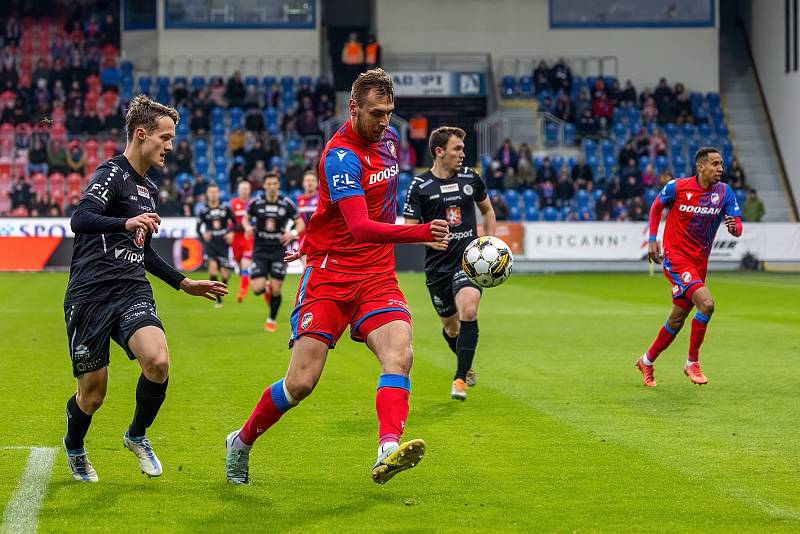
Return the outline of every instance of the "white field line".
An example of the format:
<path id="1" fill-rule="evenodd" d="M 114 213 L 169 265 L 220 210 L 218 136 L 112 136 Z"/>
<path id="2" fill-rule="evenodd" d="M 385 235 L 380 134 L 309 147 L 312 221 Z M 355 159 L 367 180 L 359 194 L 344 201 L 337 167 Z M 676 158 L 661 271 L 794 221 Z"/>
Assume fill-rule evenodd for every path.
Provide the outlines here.
<path id="1" fill-rule="evenodd" d="M 1 447 L 8 450 L 21 449 L 30 449 L 28 460 L 22 476 L 5 509 L 1 531 L 4 534 L 35 533 L 37 529 L 39 509 L 46 493 L 56 451 L 54 447 Z"/>

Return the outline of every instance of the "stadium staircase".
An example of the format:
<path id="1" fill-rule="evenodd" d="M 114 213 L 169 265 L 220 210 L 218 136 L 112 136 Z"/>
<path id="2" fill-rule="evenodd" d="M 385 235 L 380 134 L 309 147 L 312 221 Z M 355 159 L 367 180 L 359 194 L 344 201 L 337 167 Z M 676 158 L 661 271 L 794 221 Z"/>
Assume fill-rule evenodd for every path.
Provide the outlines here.
<path id="1" fill-rule="evenodd" d="M 787 191 L 786 184 L 778 158 L 778 152 L 773 140 L 768 119 L 768 112 L 763 102 L 744 34 L 740 27 L 732 24 L 722 26 L 720 33 L 720 95 L 736 153 L 746 173 L 748 185 L 756 189 L 766 208 L 765 221 L 797 221 L 796 213 L 791 206 L 791 198 Z"/>

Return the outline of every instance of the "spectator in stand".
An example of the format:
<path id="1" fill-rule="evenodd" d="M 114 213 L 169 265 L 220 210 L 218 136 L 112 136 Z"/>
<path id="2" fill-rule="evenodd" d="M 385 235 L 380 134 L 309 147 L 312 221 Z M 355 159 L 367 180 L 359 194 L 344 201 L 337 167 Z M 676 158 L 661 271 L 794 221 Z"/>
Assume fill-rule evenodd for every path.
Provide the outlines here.
<path id="1" fill-rule="evenodd" d="M 106 115 L 103 119 L 102 128 L 113 138 L 118 138 L 123 132 L 125 124 L 125 120 L 122 114 L 121 105 L 114 107 L 112 112 Z"/>
<path id="2" fill-rule="evenodd" d="M 504 190 L 522 190 L 523 184 L 519 176 L 516 172 L 515 168 L 511 167 L 506 170 L 503 187 Z"/>
<path id="3" fill-rule="evenodd" d="M 620 222 L 621 221 L 626 221 L 630 220 L 629 210 L 623 200 L 617 200 L 613 202 L 612 209 L 612 216 L 613 220 Z"/>
<path id="4" fill-rule="evenodd" d="M 54 62 L 57 59 L 66 60 L 68 55 L 69 46 L 67 42 L 63 33 L 59 32 L 53 40 L 51 47 L 51 58 Z"/>
<path id="5" fill-rule="evenodd" d="M 650 140 L 644 127 L 641 127 L 633 140 L 633 146 L 638 158 L 639 157 L 644 156 L 649 156 L 650 150 Z"/>
<path id="6" fill-rule="evenodd" d="M 57 204 L 49 204 L 45 212 L 47 217 L 62 217 L 62 212 L 61 207 Z"/>
<path id="7" fill-rule="evenodd" d="M 643 107 L 649 98 L 653 98 L 655 103 L 655 97 L 651 88 L 645 87 L 643 91 L 640 93 L 638 102 L 640 107 Z"/>
<path id="8" fill-rule="evenodd" d="M 643 173 L 641 177 L 642 184 L 646 187 L 653 188 L 657 187 L 658 183 L 658 177 L 656 174 L 653 164 L 647 164 Z"/>
<path id="9" fill-rule="evenodd" d="M 71 110 L 67 116 L 67 121 L 64 125 L 67 130 L 67 134 L 71 137 L 80 137 L 83 133 L 83 115 L 81 112 L 80 108 Z"/>
<path id="10" fill-rule="evenodd" d="M 630 199 L 643 196 L 644 192 L 644 188 L 641 182 L 637 176 L 632 174 L 626 174 L 624 180 L 621 185 L 622 196 L 626 199 Z"/>
<path id="11" fill-rule="evenodd" d="M 694 119 L 691 102 L 690 103 L 689 96 L 686 92 L 682 92 L 677 98 L 676 110 L 677 114 L 676 123 L 680 125 L 688 123 L 690 124 L 694 123 Z"/>
<path id="12" fill-rule="evenodd" d="M 359 41 L 357 32 L 351 32 L 347 41 L 343 46 L 340 59 L 343 66 L 347 74 L 347 78 L 348 82 L 355 79 L 358 74 L 363 70 L 364 62 L 364 54 L 363 45 Z"/>
<path id="13" fill-rule="evenodd" d="M 543 160 L 542 165 L 537 174 L 537 182 L 540 184 L 544 184 L 545 182 L 549 182 L 554 185 L 557 181 L 557 174 L 556 170 L 552 166 L 551 161 L 549 157 L 545 157 Z"/>
<path id="14" fill-rule="evenodd" d="M 70 171 L 67 165 L 67 152 L 63 142 L 56 139 L 50 141 L 48 149 L 48 157 L 49 171 L 51 174 L 56 172 L 66 174 Z"/>
<path id="15" fill-rule="evenodd" d="M 238 108 L 243 107 L 245 94 L 245 89 L 241 74 L 241 72 L 237 70 L 228 80 L 225 92 L 225 97 L 228 103 L 228 108 Z"/>
<path id="16" fill-rule="evenodd" d="M 16 60 L 14 52 L 11 47 L 6 46 L 0 54 L 0 82 L 4 87 L 9 80 L 15 87 L 19 82 L 19 74 L 16 65 Z"/>
<path id="17" fill-rule="evenodd" d="M 560 207 L 568 206 L 574 196 L 575 190 L 574 186 L 569 176 L 567 168 L 564 168 L 560 171 L 555 190 L 556 204 Z"/>
<path id="18" fill-rule="evenodd" d="M 33 199 L 33 194 L 31 186 L 26 180 L 24 176 L 19 176 L 17 180 L 13 185 L 11 191 L 11 206 L 12 210 L 22 206 L 28 210 L 32 207 Z"/>
<path id="19" fill-rule="evenodd" d="M 259 133 L 265 131 L 265 125 L 264 118 L 260 109 L 256 108 L 250 108 L 245 114 L 244 126 L 247 131 Z"/>
<path id="20" fill-rule="evenodd" d="M 301 109 L 313 109 L 314 105 L 313 98 L 313 94 L 310 87 L 307 83 L 304 82 L 299 84 L 296 93 L 296 99 L 298 104 Z M 308 98 L 308 104 L 304 106 L 303 101 Z"/>
<path id="21" fill-rule="evenodd" d="M 615 79 L 612 84 L 612 85 L 608 90 L 608 98 L 611 103 L 612 107 L 616 107 L 622 105 L 623 92 L 620 85 L 619 81 Z"/>
<path id="22" fill-rule="evenodd" d="M 208 134 L 210 127 L 210 122 L 208 117 L 202 107 L 196 107 L 190 121 L 190 128 L 193 133 L 198 136 L 204 136 Z"/>
<path id="23" fill-rule="evenodd" d="M 69 149 L 67 153 L 66 162 L 70 172 L 82 174 L 84 173 L 85 155 L 81 142 L 77 140 L 74 140 L 69 143 Z"/>
<path id="24" fill-rule="evenodd" d="M 508 219 L 509 210 L 504 198 L 502 194 L 495 194 L 490 196 L 490 201 L 495 212 L 496 220 L 500 221 L 504 221 Z"/>
<path id="25" fill-rule="evenodd" d="M 584 137 L 587 136 L 596 136 L 599 132 L 599 126 L 597 121 L 593 115 L 591 109 L 586 109 L 580 117 L 577 124 L 576 129 L 579 135 Z"/>
<path id="26" fill-rule="evenodd" d="M 659 190 L 665 186 L 669 182 L 674 179 L 673 175 L 669 170 L 665 170 L 659 177 L 658 188 Z"/>
<path id="27" fill-rule="evenodd" d="M 49 74 L 49 70 L 46 61 L 42 58 L 37 60 L 34 70 L 31 75 L 31 79 L 34 84 L 40 79 L 48 80 Z"/>
<path id="28" fill-rule="evenodd" d="M 374 34 L 369 34 L 367 38 L 367 43 L 365 47 L 365 69 L 372 69 L 381 66 L 382 62 L 382 54 L 381 47 Z"/>
<path id="29" fill-rule="evenodd" d="M 609 197 L 613 202 L 620 199 L 624 199 L 624 196 L 621 177 L 617 176 L 613 176 L 607 186 L 606 191 Z"/>
<path id="30" fill-rule="evenodd" d="M 606 193 L 602 193 L 596 201 L 595 204 L 595 214 L 596 220 L 601 221 L 611 221 L 611 203 Z"/>
<path id="31" fill-rule="evenodd" d="M 95 108 L 89 108 L 83 121 L 83 132 L 90 137 L 95 137 L 103 131 L 103 122 L 100 117 L 99 117 Z"/>
<path id="32" fill-rule="evenodd" d="M 20 45 L 21 35 L 21 26 L 15 17 L 9 16 L 6 21 L 5 28 L 5 40 L 6 44 L 17 49 Z"/>
<path id="33" fill-rule="evenodd" d="M 225 95 L 226 89 L 226 85 L 221 77 L 214 77 L 210 85 L 208 92 L 208 100 L 211 105 L 224 108 L 226 107 Z"/>
<path id="34" fill-rule="evenodd" d="M 172 94 L 175 107 L 179 107 L 187 105 L 189 98 L 189 93 L 185 83 L 181 80 L 176 80 L 173 85 L 173 92 Z"/>
<path id="35" fill-rule="evenodd" d="M 598 76 L 595 80 L 593 85 L 591 89 L 591 95 L 593 100 L 598 100 L 602 96 L 606 96 L 607 99 L 609 96 L 605 83 L 602 77 Z"/>
<path id="36" fill-rule="evenodd" d="M 593 178 L 593 172 L 590 166 L 585 161 L 583 155 L 578 155 L 576 163 L 571 170 L 571 179 L 575 184 L 576 188 L 592 190 Z"/>
<path id="37" fill-rule="evenodd" d="M 636 105 L 637 97 L 635 88 L 631 81 L 632 80 L 627 80 L 624 88 L 621 95 L 621 101 L 627 105 Z"/>
<path id="38" fill-rule="evenodd" d="M 549 207 L 557 207 L 556 199 L 555 194 L 555 187 L 554 183 L 549 181 L 545 181 L 540 185 L 539 189 L 540 195 L 539 199 L 540 209 L 543 209 Z"/>
<path id="39" fill-rule="evenodd" d="M 630 219 L 633 221 L 647 221 L 649 217 L 649 214 L 645 206 L 641 197 L 635 197 L 631 202 L 629 208 Z"/>
<path id="40" fill-rule="evenodd" d="M 643 120 L 647 123 L 652 122 L 658 120 L 659 113 L 654 98 L 648 97 L 644 104 L 642 108 L 642 116 Z"/>
<path id="41" fill-rule="evenodd" d="M 669 86 L 665 78 L 661 78 L 654 92 L 655 103 L 659 111 L 659 116 L 662 117 L 662 121 L 668 118 L 668 116 L 673 107 L 675 99 L 674 92 Z"/>
<path id="42" fill-rule="evenodd" d="M 326 94 L 321 95 L 317 104 L 317 108 L 316 112 L 319 118 L 323 121 L 327 120 L 333 117 L 335 112 L 334 107 L 334 103 L 330 100 Z"/>
<path id="43" fill-rule="evenodd" d="M 763 202 L 757 195 L 756 189 L 750 189 L 745 200 L 742 211 L 744 220 L 750 222 L 760 222 L 764 217 L 766 210 Z"/>
<path id="44" fill-rule="evenodd" d="M 401 172 L 415 173 L 416 163 L 416 154 L 406 139 L 404 137 L 397 149 L 397 153 L 399 168 Z"/>
<path id="45" fill-rule="evenodd" d="M 551 87 L 550 82 L 550 71 L 545 61 L 542 60 L 533 72 L 533 80 L 535 92 L 537 95 L 543 91 L 549 91 Z"/>
<path id="46" fill-rule="evenodd" d="M 566 64 L 566 62 L 561 57 L 553 66 L 550 73 L 551 87 L 554 94 L 561 90 L 570 93 L 572 84 L 572 76 L 570 68 Z"/>
<path id="47" fill-rule="evenodd" d="M 727 172 L 727 182 L 735 189 L 741 189 L 745 187 L 746 181 L 746 176 L 738 160 L 735 156 L 732 160 L 730 167 Z"/>
<path id="48" fill-rule="evenodd" d="M 633 149 L 633 141 L 628 139 L 625 143 L 618 156 L 617 164 L 620 169 L 626 166 L 631 159 L 637 160 L 638 156 L 637 152 Z"/>
<path id="49" fill-rule="evenodd" d="M 192 195 L 196 198 L 204 194 L 208 186 L 208 182 L 203 174 L 198 173 L 194 175 L 194 180 L 192 186 Z"/>
<path id="50" fill-rule="evenodd" d="M 540 104 L 538 108 L 538 112 L 554 113 L 554 106 L 551 98 L 548 96 L 543 99 Z"/>
<path id="51" fill-rule="evenodd" d="M 77 81 L 80 83 L 84 83 L 88 74 L 87 70 L 84 65 L 84 56 L 79 52 L 73 51 L 68 59 L 66 69 L 65 68 L 67 82 L 65 82 L 65 86 L 71 85 L 72 81 Z"/>
<path id="52" fill-rule="evenodd" d="M 66 109 L 80 108 L 82 104 L 84 95 L 82 90 L 80 86 L 80 82 L 76 80 L 73 80 L 70 85 L 69 92 L 68 90 L 65 106 Z"/>
<path id="53" fill-rule="evenodd" d="M 243 109 L 246 111 L 252 109 L 256 109 L 260 111 L 260 99 L 255 86 L 253 85 L 247 85 L 245 89 L 245 95 L 242 104 Z"/>
<path id="54" fill-rule="evenodd" d="M 598 121 L 599 125 L 602 130 L 607 130 L 611 125 L 613 113 L 613 108 L 605 93 L 602 93 L 594 102 L 592 106 L 592 112 L 594 116 Z"/>
<path id="55" fill-rule="evenodd" d="M 555 107 L 555 115 L 560 119 L 566 122 L 574 123 L 576 119 L 575 111 L 575 107 L 567 93 L 562 93 L 559 97 Z"/>
<path id="56" fill-rule="evenodd" d="M 52 91 L 51 100 L 51 104 L 57 102 L 66 103 L 67 99 L 66 91 L 63 84 L 60 79 L 55 81 Z"/>
<path id="57" fill-rule="evenodd" d="M 110 45 L 119 48 L 121 41 L 121 36 L 119 24 L 112 13 L 106 13 L 105 17 L 104 17 L 101 31 L 100 42 L 103 45 Z"/>
<path id="58" fill-rule="evenodd" d="M 244 156 L 245 152 L 244 148 L 245 146 L 245 133 L 242 129 L 238 128 L 231 131 L 228 137 L 228 150 L 231 156 Z"/>
<path id="59" fill-rule="evenodd" d="M 256 140 L 252 148 L 245 153 L 246 164 L 245 168 L 248 173 L 255 167 L 257 161 L 261 161 L 264 164 L 271 160 L 273 154 L 269 152 L 265 149 L 262 140 Z M 253 187 L 253 191 L 256 191 L 257 187 Z M 261 188 L 260 183 L 257 188 Z M 263 174 L 260 178 L 263 180 Z"/>
<path id="60" fill-rule="evenodd" d="M 505 183 L 505 174 L 501 164 L 496 159 L 492 161 L 489 171 L 486 176 L 487 188 L 491 190 L 492 189 L 503 190 Z"/>
<path id="61" fill-rule="evenodd" d="M 516 171 L 518 181 L 523 189 L 530 189 L 535 186 L 536 178 L 536 170 L 533 163 L 531 149 L 527 143 L 522 143 L 519 148 L 518 154 L 517 173 Z"/>
<path id="62" fill-rule="evenodd" d="M 321 135 L 321 130 L 318 122 L 312 110 L 305 110 L 298 119 L 296 123 L 297 132 L 303 137 L 305 138 L 310 136 Z"/>
<path id="63" fill-rule="evenodd" d="M 33 139 L 31 148 L 28 152 L 28 165 L 27 174 L 41 173 L 47 175 L 49 168 L 47 151 L 43 142 L 39 137 Z"/>
<path id="64" fill-rule="evenodd" d="M 264 160 L 257 160 L 248 175 L 247 178 L 251 185 L 254 191 L 263 187 L 264 178 L 268 172 L 267 168 Z"/>
<path id="65" fill-rule="evenodd" d="M 667 140 L 665 134 L 659 128 L 655 128 L 652 135 L 650 137 L 649 156 L 652 161 L 659 156 L 667 156 Z"/>
<path id="66" fill-rule="evenodd" d="M 244 163 L 244 158 L 240 157 L 235 157 L 228 175 L 229 192 L 233 193 L 237 190 L 237 186 L 240 181 L 247 180 Z"/>
<path id="67" fill-rule="evenodd" d="M 70 196 L 67 205 L 64 212 L 64 216 L 71 217 L 77 208 L 80 201 L 80 195 L 74 194 Z"/>
<path id="68" fill-rule="evenodd" d="M 277 83 L 273 83 L 271 87 L 267 88 L 265 91 L 265 108 L 278 108 L 280 104 L 281 99 L 281 95 L 280 88 Z"/>
<path id="69" fill-rule="evenodd" d="M 64 61 L 60 58 L 58 58 L 53 61 L 53 66 L 49 73 L 48 78 L 48 88 L 52 89 L 57 81 L 61 81 L 62 85 L 63 84 L 67 83 L 69 79 L 68 73 L 64 67 Z"/>
<path id="70" fill-rule="evenodd" d="M 517 162 L 517 154 L 512 144 L 510 139 L 505 139 L 502 145 L 498 150 L 495 159 L 499 162 L 504 173 L 508 168 L 512 167 L 516 168 Z"/>
<path id="71" fill-rule="evenodd" d="M 170 199 L 169 191 L 163 190 L 159 190 L 156 211 L 161 217 L 168 217 L 179 216 L 180 207 L 176 201 Z"/>
<path id="72" fill-rule="evenodd" d="M 634 157 L 628 160 L 625 166 L 620 169 L 620 175 L 624 178 L 630 175 L 632 175 L 639 179 L 641 175 L 638 165 L 637 161 Z"/>
<path id="73" fill-rule="evenodd" d="M 175 175 L 183 173 L 194 174 L 193 161 L 193 153 L 188 140 L 182 139 L 175 148 L 174 155 L 174 167 L 173 171 Z"/>
<path id="74" fill-rule="evenodd" d="M 321 75 L 318 80 L 317 84 L 314 90 L 314 99 L 315 103 L 318 103 L 323 95 L 326 95 L 328 100 L 332 103 L 336 102 L 335 101 L 335 89 L 331 84 L 327 76 Z"/>
<path id="75" fill-rule="evenodd" d="M 286 164 L 286 171 L 284 175 L 285 182 L 283 185 L 283 189 L 287 191 L 299 190 L 302 189 L 302 180 L 307 168 L 307 162 L 300 151 L 296 151 L 290 155 Z"/>

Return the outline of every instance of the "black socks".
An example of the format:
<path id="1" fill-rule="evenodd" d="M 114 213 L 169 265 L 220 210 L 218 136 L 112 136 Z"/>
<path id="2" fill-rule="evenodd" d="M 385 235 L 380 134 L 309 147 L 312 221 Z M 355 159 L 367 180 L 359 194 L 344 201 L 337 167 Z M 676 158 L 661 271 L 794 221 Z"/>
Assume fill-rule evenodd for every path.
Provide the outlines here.
<path id="1" fill-rule="evenodd" d="M 142 374 L 139 379 L 136 391 L 136 408 L 133 420 L 129 428 L 128 433 L 128 437 L 140 437 L 144 436 L 147 428 L 151 426 L 159 410 L 165 399 L 168 380 L 162 384 L 150 381 Z"/>
<path id="2" fill-rule="evenodd" d="M 477 321 L 460 321 L 460 331 L 456 343 L 457 366 L 456 379 L 466 380 L 466 374 L 472 366 L 474 355 L 478 341 L 479 333 Z"/>
<path id="3" fill-rule="evenodd" d="M 78 407 L 75 394 L 68 400 L 66 407 L 67 423 L 67 433 L 65 439 L 65 444 L 66 448 L 72 450 L 79 449 L 84 447 L 84 439 L 87 433 L 93 416 L 85 413 Z"/>

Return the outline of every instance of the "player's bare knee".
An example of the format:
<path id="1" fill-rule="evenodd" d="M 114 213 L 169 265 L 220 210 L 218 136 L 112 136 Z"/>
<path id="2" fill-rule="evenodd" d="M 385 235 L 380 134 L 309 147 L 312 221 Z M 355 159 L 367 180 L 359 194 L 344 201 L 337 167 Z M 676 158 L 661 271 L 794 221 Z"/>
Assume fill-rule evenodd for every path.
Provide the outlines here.
<path id="1" fill-rule="evenodd" d="M 98 387 L 79 393 L 77 401 L 80 409 L 88 415 L 92 415 L 95 412 L 102 406 L 106 393 L 106 389 L 102 387 Z"/>
<path id="2" fill-rule="evenodd" d="M 142 370 L 148 380 L 155 382 L 162 383 L 166 381 L 169 375 L 169 360 L 167 347 L 165 346 L 157 350 L 153 355 L 142 362 Z"/>
<path id="3" fill-rule="evenodd" d="M 456 324 L 445 324 L 443 328 L 448 337 L 453 338 L 458 337 L 460 330 L 460 325 L 457 321 Z"/>
<path id="4" fill-rule="evenodd" d="M 289 393 L 294 400 L 298 402 L 308 397 L 313 391 L 316 385 L 317 381 L 314 377 L 310 376 L 304 376 L 286 377 L 284 383 Z"/>
<path id="5" fill-rule="evenodd" d="M 410 372 L 413 362 L 413 352 L 410 345 L 405 347 L 394 350 L 381 360 L 384 362 L 384 371 L 393 374 L 401 374 L 407 376 Z"/>
<path id="6" fill-rule="evenodd" d="M 715 304 L 713 298 L 707 297 L 699 301 L 697 304 L 698 311 L 709 317 L 714 313 L 715 308 Z"/>
<path id="7" fill-rule="evenodd" d="M 478 313 L 477 307 L 472 306 L 468 306 L 459 311 L 459 317 L 460 321 L 476 321 Z"/>

